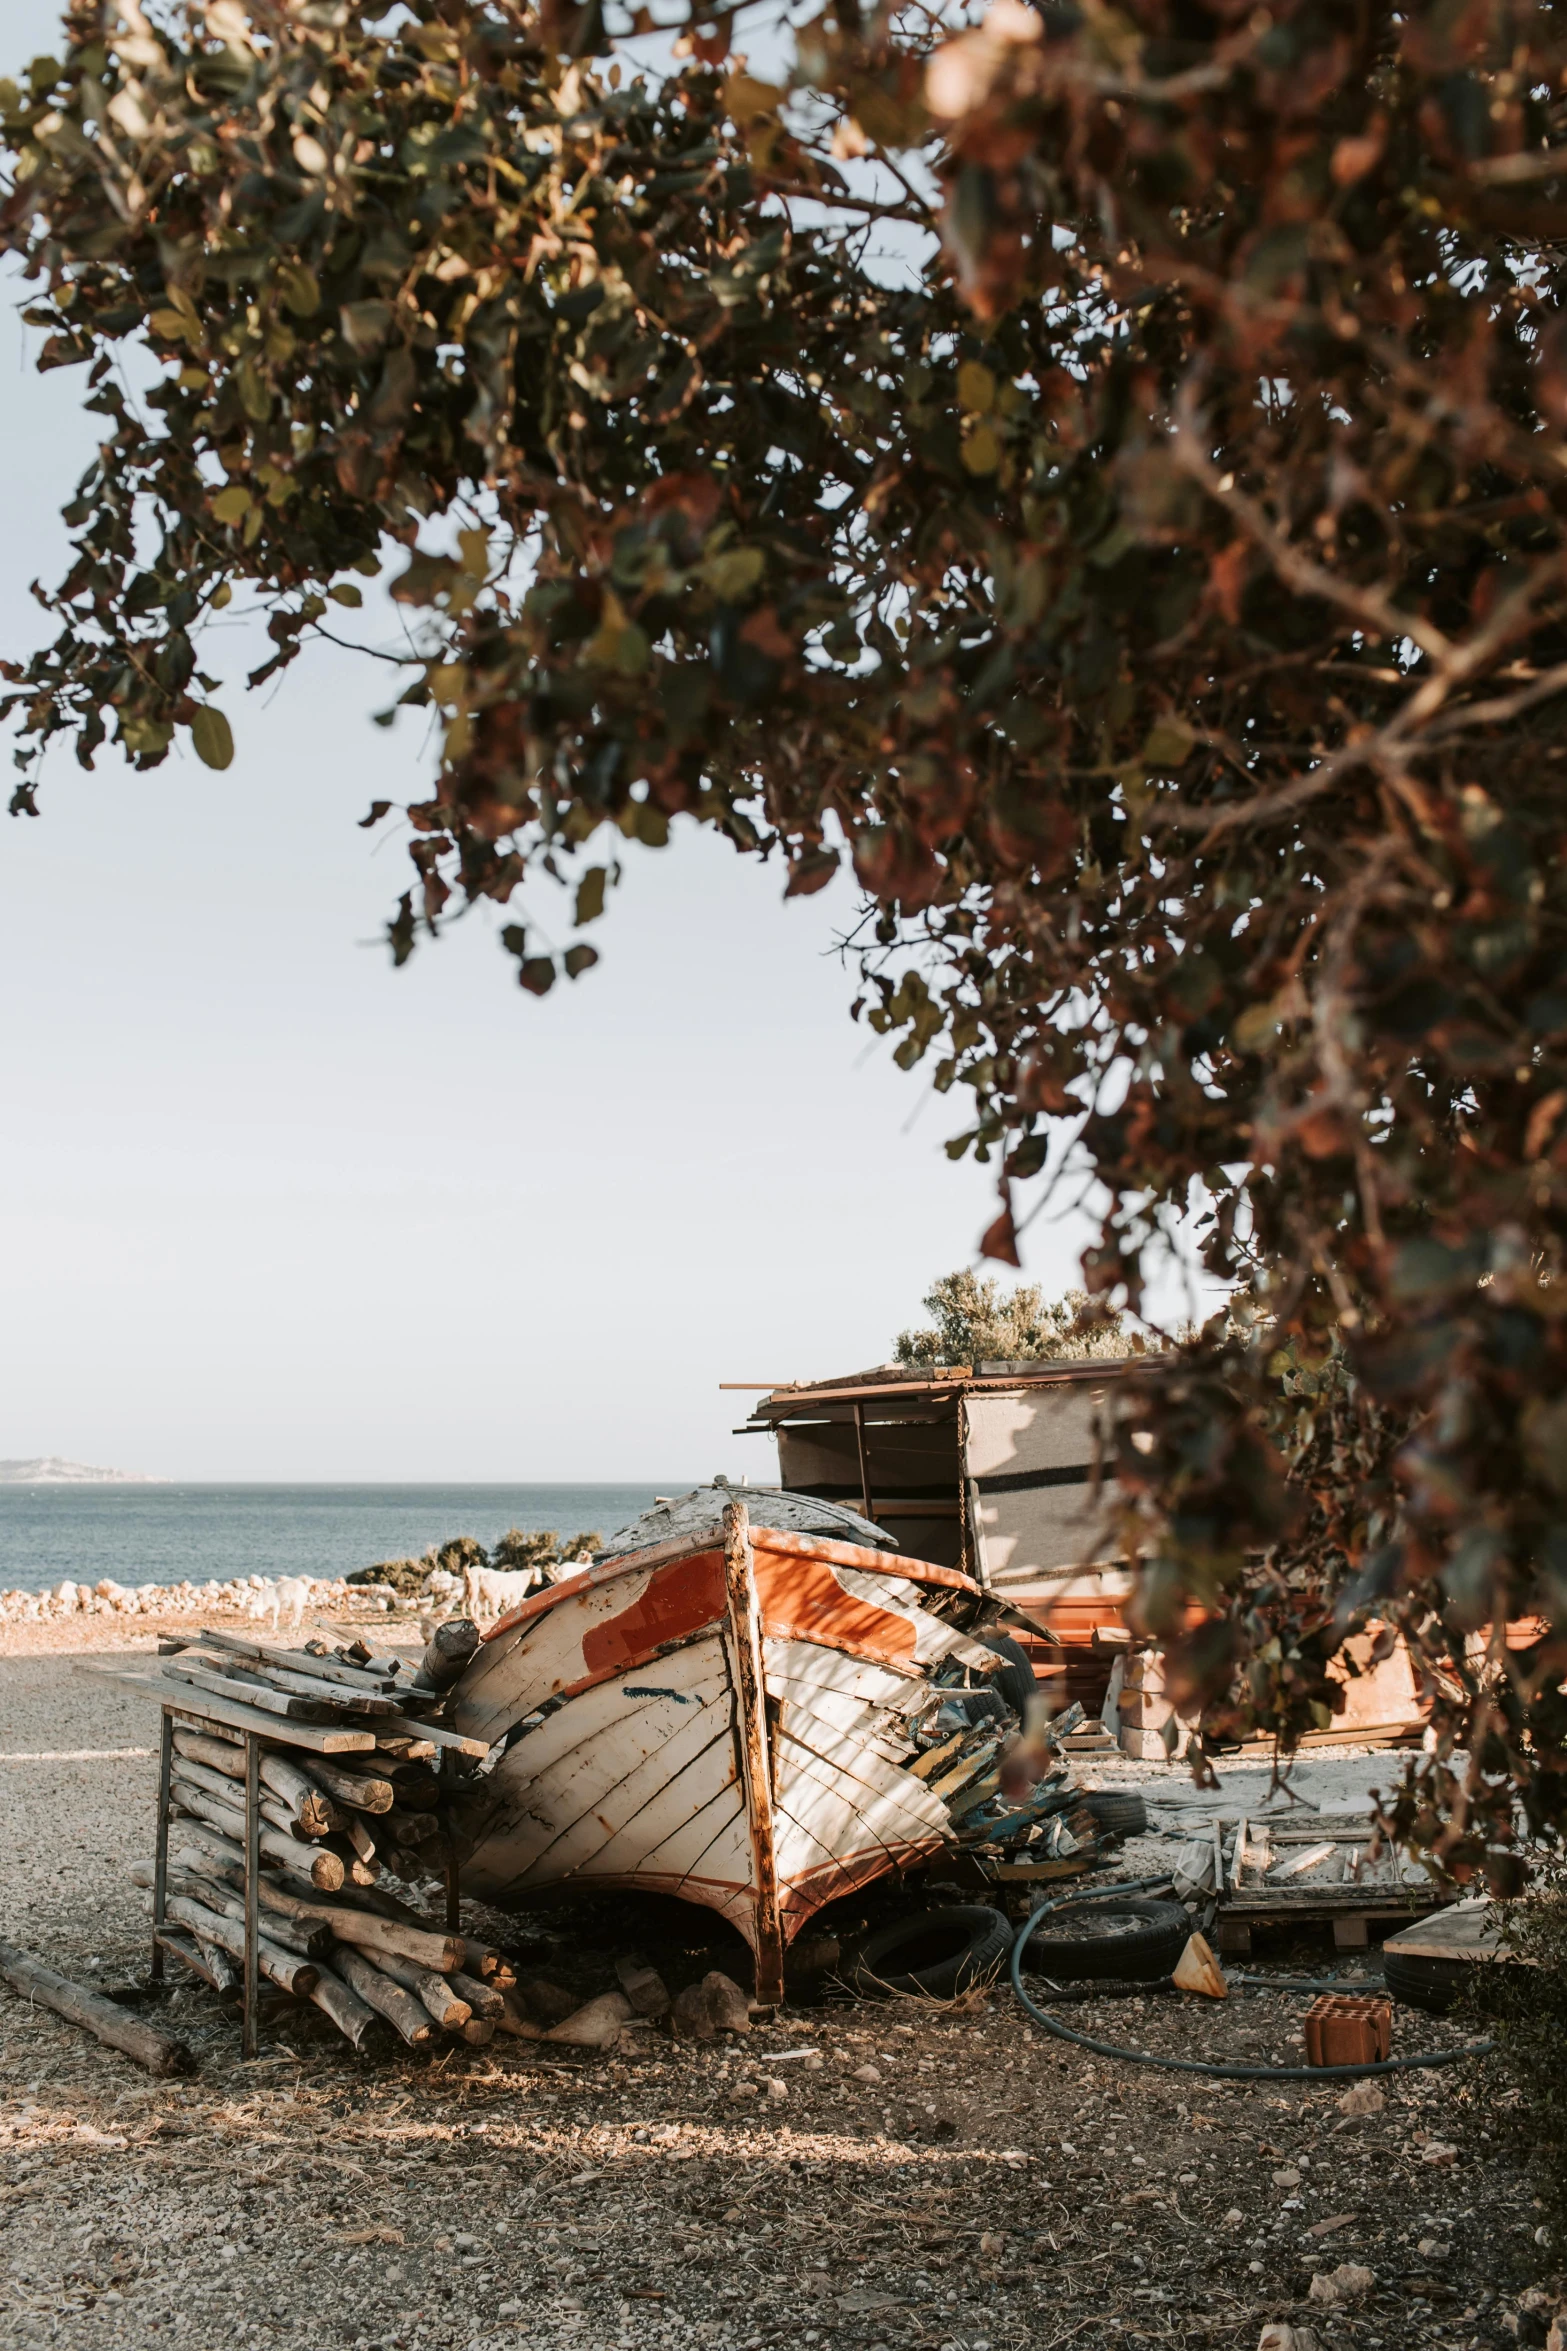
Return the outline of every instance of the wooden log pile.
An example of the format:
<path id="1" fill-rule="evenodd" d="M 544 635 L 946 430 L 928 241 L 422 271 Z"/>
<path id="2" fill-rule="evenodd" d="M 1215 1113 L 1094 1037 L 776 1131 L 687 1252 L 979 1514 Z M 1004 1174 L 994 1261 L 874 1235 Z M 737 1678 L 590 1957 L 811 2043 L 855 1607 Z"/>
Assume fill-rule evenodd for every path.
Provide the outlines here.
<path id="1" fill-rule="evenodd" d="M 258 1881 L 260 1972 L 279 1992 L 317 2006 L 357 2047 L 381 2023 L 415 2048 L 453 2037 L 482 2046 L 499 2030 L 531 2038 L 541 2031 L 515 1994 L 515 1977 L 499 1951 L 436 1927 L 383 1886 L 383 1875 L 417 1883 L 444 1865 L 442 1752 L 469 1766 L 486 1752 L 439 1721 L 445 1693 L 478 1643 L 477 1629 L 461 1620 L 439 1627 L 420 1664 L 374 1653 L 362 1642 L 288 1649 L 207 1629 L 188 1641 L 163 1643 L 173 1721 L 163 1944 L 219 1992 L 231 1992 L 242 1978 L 244 1950 L 246 1732 L 265 1742 L 258 1757 L 261 1875 Z M 155 1885 L 154 1862 L 133 1869 L 137 1883 Z"/>

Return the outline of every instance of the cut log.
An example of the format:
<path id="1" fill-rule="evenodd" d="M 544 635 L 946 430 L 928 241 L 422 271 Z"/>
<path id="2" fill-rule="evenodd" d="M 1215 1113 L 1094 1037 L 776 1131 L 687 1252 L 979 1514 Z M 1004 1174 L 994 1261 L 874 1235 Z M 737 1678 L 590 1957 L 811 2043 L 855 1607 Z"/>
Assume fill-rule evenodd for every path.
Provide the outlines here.
<path id="1" fill-rule="evenodd" d="M 343 1825 L 342 1816 L 314 1776 L 283 1755 L 268 1753 L 261 1756 L 259 1768 L 262 1781 L 290 1807 L 291 1812 L 310 1836 L 320 1836 Z"/>
<path id="2" fill-rule="evenodd" d="M 464 1943 L 465 1954 L 463 1965 L 466 1973 L 499 1990 L 506 1990 L 515 1985 L 517 1979 L 514 1969 L 503 1953 L 468 1936 Z"/>
<path id="3" fill-rule="evenodd" d="M 467 2003 L 474 2014 L 495 2021 L 504 2015 L 506 2006 L 504 1996 L 501 1991 L 459 1970 L 452 1973 L 449 1980 L 457 1995 Z"/>
<path id="4" fill-rule="evenodd" d="M 340 1940 L 371 1952 L 387 1952 L 448 1975 L 459 1968 L 463 1952 L 462 1938 L 420 1929 L 342 1904 L 323 1902 L 301 1887 L 283 1886 L 263 1877 L 258 1890 L 262 1906 L 291 1916 L 310 1918 L 328 1925 Z"/>
<path id="5" fill-rule="evenodd" d="M 441 1824 L 436 1814 L 426 1811 L 404 1811 L 399 1808 L 390 1816 L 386 1828 L 393 1843 L 406 1850 L 424 1845 L 440 1833 Z"/>
<path id="6" fill-rule="evenodd" d="M 342 1859 L 325 1846 L 309 1847 L 268 1822 L 259 1833 L 260 1852 L 288 1867 L 306 1872 L 317 1890 L 334 1893 L 342 1884 L 346 1873 Z M 180 1777 L 173 1782 L 175 1802 L 236 1844 L 243 1856 L 245 1831 L 243 1813 L 223 1804 Z"/>
<path id="7" fill-rule="evenodd" d="M 241 1986 L 241 1975 L 226 1954 L 214 1947 L 203 1945 L 180 1928 L 168 1926 L 155 1932 L 155 1942 L 164 1950 L 176 1957 L 220 1995 L 230 1995 Z"/>
<path id="8" fill-rule="evenodd" d="M 328 1968 L 323 1967 L 309 1997 L 331 2020 L 357 2049 L 377 2024 L 376 2013 L 338 1976 Z"/>
<path id="9" fill-rule="evenodd" d="M 175 1752 L 189 1761 L 204 1766 L 229 1778 L 243 1782 L 245 1771 L 243 1740 L 232 1741 L 186 1730 L 174 1730 L 173 1745 Z"/>
<path id="10" fill-rule="evenodd" d="M 490 2044 L 497 2028 L 495 2022 L 490 2019 L 474 2016 L 459 2028 L 461 2039 L 470 2046 L 482 2047 Z"/>
<path id="11" fill-rule="evenodd" d="M 183 1893 L 218 1914 L 244 1925 L 243 1895 L 211 1874 L 171 1866 L 166 1892 Z M 269 1913 L 265 1931 L 272 1940 L 303 1957 L 319 1959 L 328 1955 L 335 1940 L 330 1929 L 319 1921 L 300 1920 L 277 1913 Z M 136 1883 L 151 1887 L 153 1864 L 137 1863 L 130 1872 Z"/>
<path id="12" fill-rule="evenodd" d="M 388 1812 L 394 1804 L 394 1784 L 389 1778 L 369 1776 L 324 1759 L 316 1759 L 311 1763 L 310 1776 L 337 1803 L 374 1815 Z"/>
<path id="13" fill-rule="evenodd" d="M 224 1774 L 180 1752 L 174 1768 L 174 1786 L 187 1785 L 200 1789 L 228 1807 L 243 1806 L 243 1788 L 236 1786 L 233 1776 Z M 239 1777 L 243 1778 L 243 1757 Z"/>
<path id="14" fill-rule="evenodd" d="M 376 1734 L 376 1762 L 422 1761 L 435 1756 L 434 1742 L 425 1737 L 386 1731 L 383 1726 Z"/>
<path id="15" fill-rule="evenodd" d="M 255 1641 L 211 1628 L 203 1628 L 199 1636 L 202 1643 L 237 1656 L 348 1689 L 381 1696 L 396 1685 L 397 1676 L 306 1650 L 298 1651 Z"/>
<path id="16" fill-rule="evenodd" d="M 137 2020 L 105 1996 L 74 1983 L 19 1947 L 0 1939 L 0 1972 L 20 1995 L 91 2031 L 102 2042 L 123 2052 L 155 2075 L 171 2075 L 195 2072 L 195 2060 L 186 2044 Z"/>
<path id="17" fill-rule="evenodd" d="M 169 1863 L 210 1872 L 231 1865 L 239 1869 L 242 1880 L 244 1863 L 243 1847 L 193 1819 L 182 1817 L 170 1826 Z"/>
<path id="18" fill-rule="evenodd" d="M 376 1853 L 376 1844 L 362 1818 L 351 1814 L 344 1821 L 344 1833 L 356 1856 L 367 1864 L 373 1861 Z"/>
<path id="19" fill-rule="evenodd" d="M 545 2028 L 528 2017 L 513 1996 L 509 1994 L 503 1999 L 503 2014 L 493 2020 L 497 2030 L 510 2036 L 530 2040 L 541 2040 L 544 2036 Z"/>
<path id="20" fill-rule="evenodd" d="M 353 1990 L 371 2007 L 388 2020 L 410 2046 L 424 2046 L 433 2039 L 436 2027 L 426 2007 L 406 1989 L 383 1972 L 362 1952 L 341 1944 L 336 1955 L 336 1969 Z"/>
<path id="21" fill-rule="evenodd" d="M 436 1627 L 428 1642 L 416 1676 L 417 1683 L 433 1692 L 443 1691 L 455 1683 L 480 1646 L 482 1637 L 478 1626 L 472 1619 L 460 1616 L 449 1619 Z"/>
<path id="22" fill-rule="evenodd" d="M 187 1896 L 177 1894 L 168 1901 L 168 1914 L 195 1934 L 200 1941 L 215 1945 L 243 1963 L 245 1954 L 245 1932 L 243 1924 L 213 1912 Z M 313 1963 L 273 1942 L 270 1937 L 258 1936 L 258 1964 L 262 1973 L 295 1996 L 306 1997 L 317 1980 L 319 1970 Z"/>
<path id="23" fill-rule="evenodd" d="M 378 1949 L 374 1961 L 382 1972 L 421 2001 L 436 2023 L 447 2029 L 455 2029 L 467 2021 L 472 2013 L 471 2005 L 455 1991 L 450 1977 Z"/>

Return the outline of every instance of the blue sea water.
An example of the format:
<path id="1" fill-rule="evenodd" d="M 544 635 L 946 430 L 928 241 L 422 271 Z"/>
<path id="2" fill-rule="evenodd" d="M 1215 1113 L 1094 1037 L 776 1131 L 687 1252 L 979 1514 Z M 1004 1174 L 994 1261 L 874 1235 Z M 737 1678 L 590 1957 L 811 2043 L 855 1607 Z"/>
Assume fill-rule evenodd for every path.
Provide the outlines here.
<path id="1" fill-rule="evenodd" d="M 91 1585 L 106 1577 L 126 1586 L 264 1575 L 338 1576 L 384 1560 L 420 1555 L 432 1544 L 466 1533 L 490 1547 L 506 1530 L 611 1533 L 650 1507 L 658 1494 L 682 1494 L 693 1481 L 676 1479 L 663 1484 L 375 1485 L 176 1484 L 0 1486 L 0 1590 L 40 1590 L 67 1580 Z"/>

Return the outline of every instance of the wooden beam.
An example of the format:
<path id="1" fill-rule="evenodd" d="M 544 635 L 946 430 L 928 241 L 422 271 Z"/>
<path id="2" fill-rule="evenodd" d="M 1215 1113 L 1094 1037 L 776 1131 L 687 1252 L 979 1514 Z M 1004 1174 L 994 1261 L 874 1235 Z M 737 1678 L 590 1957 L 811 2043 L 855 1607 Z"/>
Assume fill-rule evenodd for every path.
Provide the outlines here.
<path id="1" fill-rule="evenodd" d="M 173 1698 L 165 1686 L 164 1694 L 170 1703 L 173 1720 L 200 1729 L 204 1723 L 221 1722 L 237 1729 L 255 1731 L 279 1746 L 302 1748 L 327 1754 L 371 1752 L 378 1742 L 374 1731 L 280 1719 L 228 1698 L 192 1694 Z M 421 1725 L 419 1735 L 426 1735 Z"/>
<path id="2" fill-rule="evenodd" d="M 853 1409 L 853 1419 L 855 1431 L 863 1516 L 868 1520 L 873 1520 L 872 1497 L 865 1419 L 863 1404 L 856 1400 Z"/>
<path id="3" fill-rule="evenodd" d="M 782 1928 L 760 1618 L 748 1513 L 744 1503 L 732 1501 L 724 1507 L 723 1528 L 729 1652 L 736 1707 L 736 1726 L 752 1851 L 756 1996 L 761 2005 L 777 2008 L 784 1996 Z"/>
<path id="4" fill-rule="evenodd" d="M 25 1999 L 47 2007 L 68 2020 L 86 2028 L 107 2045 L 116 2048 L 157 2076 L 194 2073 L 196 2064 L 187 2045 L 134 2018 L 105 1996 L 76 1984 L 19 1947 L 0 1940 L 0 1972 Z"/>

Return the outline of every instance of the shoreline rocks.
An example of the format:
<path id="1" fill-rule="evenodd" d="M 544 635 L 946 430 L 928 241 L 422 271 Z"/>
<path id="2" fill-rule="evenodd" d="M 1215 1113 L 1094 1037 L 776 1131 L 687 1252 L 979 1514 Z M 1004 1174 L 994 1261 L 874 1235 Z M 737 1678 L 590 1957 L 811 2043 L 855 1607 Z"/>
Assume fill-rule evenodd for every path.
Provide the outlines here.
<path id="1" fill-rule="evenodd" d="M 51 1621 L 77 1616 L 196 1616 L 223 1609 L 254 1620 L 273 1620 L 302 1586 L 306 1605 L 340 1611 L 350 1603 L 386 1614 L 393 1607 L 393 1594 L 336 1578 L 290 1578 L 253 1576 L 225 1580 L 213 1579 L 198 1583 L 185 1578 L 172 1585 L 150 1584 L 128 1587 L 106 1577 L 91 1585 L 67 1579 L 50 1589 L 35 1592 L 18 1589 L 0 1592 L 0 1624 Z M 291 1587 L 288 1596 L 280 1591 L 285 1584 Z"/>

